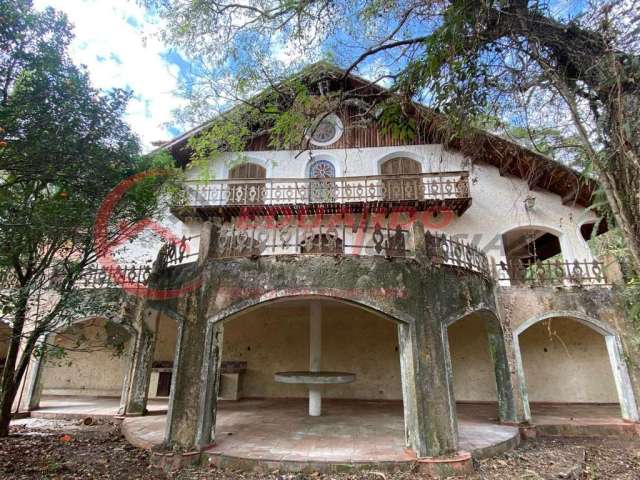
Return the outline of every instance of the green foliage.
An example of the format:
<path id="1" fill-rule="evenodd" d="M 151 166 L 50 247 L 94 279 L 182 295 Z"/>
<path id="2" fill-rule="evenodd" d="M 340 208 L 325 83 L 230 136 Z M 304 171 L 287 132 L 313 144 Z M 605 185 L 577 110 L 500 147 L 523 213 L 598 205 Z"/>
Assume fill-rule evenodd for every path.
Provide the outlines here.
<path id="1" fill-rule="evenodd" d="M 380 112 L 378 119 L 382 132 L 386 134 L 390 134 L 393 138 L 403 142 L 410 142 L 416 139 L 417 133 L 417 123 L 415 117 L 406 115 L 402 108 L 402 104 L 393 100 L 381 106 Z"/>
<path id="2" fill-rule="evenodd" d="M 173 163 L 166 153 L 142 156 L 137 139 L 123 118 L 131 93 L 123 90 L 98 91 L 91 86 L 87 72 L 73 64 L 66 50 L 73 35 L 66 17 L 50 8 L 36 12 L 29 0 L 10 0 L 0 3 L 0 99 L 0 268 L 16 279 L 17 287 L 0 296 L 2 315 L 13 323 L 12 337 L 28 342 L 18 358 L 18 349 L 10 348 L 2 381 L 0 432 L 6 427 L 6 406 L 11 404 L 12 385 L 19 382 L 36 341 L 45 333 L 69 324 L 80 314 L 111 315 L 120 309 L 119 301 L 107 302 L 97 298 L 88 300 L 75 286 L 82 272 L 95 262 L 98 256 L 94 227 L 97 215 L 105 199 L 119 183 L 133 175 L 151 169 L 159 171 L 134 185 L 111 210 L 108 220 L 108 242 L 119 240 L 140 220 L 154 215 L 164 205 L 158 201 L 169 178 L 173 178 Z M 26 320 L 35 310 L 38 314 L 31 323 L 32 329 L 24 331 Z M 121 346 L 122 342 L 113 336 L 114 343 Z"/>

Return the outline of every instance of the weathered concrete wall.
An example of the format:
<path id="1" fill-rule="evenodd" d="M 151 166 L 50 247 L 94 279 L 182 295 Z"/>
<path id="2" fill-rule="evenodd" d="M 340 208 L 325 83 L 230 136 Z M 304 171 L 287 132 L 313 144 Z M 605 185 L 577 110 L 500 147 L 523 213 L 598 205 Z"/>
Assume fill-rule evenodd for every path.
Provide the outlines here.
<path id="1" fill-rule="evenodd" d="M 448 323 L 476 311 L 495 312 L 495 298 L 492 284 L 477 274 L 431 264 L 426 255 L 423 232 L 417 223 L 413 235 L 416 245 L 416 258 L 390 260 L 378 257 L 291 256 L 212 260 L 202 255 L 196 263 L 172 268 L 154 281 L 154 288 L 175 288 L 199 278 L 199 289 L 181 298 L 166 302 L 149 301 L 149 307 L 161 310 L 174 318 L 181 319 L 173 396 L 169 411 L 166 445 L 187 448 L 211 442 L 211 419 L 215 417 L 215 395 L 217 388 L 218 368 L 215 364 L 222 338 L 218 325 L 270 303 L 285 299 L 316 297 L 351 303 L 395 320 L 401 325 L 399 348 L 403 367 L 402 384 L 409 443 L 422 456 L 442 455 L 457 449 L 457 430 L 453 389 L 445 330 Z M 502 375 L 501 412 L 509 412 L 504 418 L 512 418 L 514 411 L 509 377 Z M 213 256 L 212 247 L 217 245 L 217 229 L 213 227 L 204 251 Z"/>
<path id="2" fill-rule="evenodd" d="M 402 399 L 400 366 L 397 348 L 397 327 L 395 323 L 358 308 L 337 303 L 322 301 L 322 370 L 354 372 L 357 380 L 352 384 L 324 387 L 323 396 L 331 398 L 384 399 Z M 307 301 L 299 300 L 264 307 L 240 315 L 224 324 L 223 360 L 243 360 L 248 362 L 248 368 L 243 380 L 243 395 L 251 397 L 307 397 L 307 388 L 301 385 L 274 383 L 273 374 L 279 371 L 309 370 L 309 310 Z"/>
<path id="3" fill-rule="evenodd" d="M 116 351 L 110 343 L 109 338 L 113 331 L 106 321 L 102 319 L 92 319 L 74 325 L 56 335 L 55 344 L 65 349 L 66 355 L 59 359 L 49 357 L 45 363 L 42 378 L 43 394 L 76 395 L 120 396 L 127 360 L 125 355 L 118 356 Z M 123 332 L 118 329 L 119 335 Z M 126 351 L 127 341 L 124 346 Z"/>
<path id="4" fill-rule="evenodd" d="M 600 334 L 572 319 L 558 318 L 538 323 L 520 335 L 520 347 L 522 355 L 529 400 L 547 402 L 604 402 L 617 403 L 618 399 L 604 340 Z"/>
<path id="5" fill-rule="evenodd" d="M 156 334 L 156 343 L 153 361 L 167 361 L 172 362 L 174 359 L 178 326 L 175 320 L 161 314 L 158 321 L 158 330 Z"/>
<path id="6" fill-rule="evenodd" d="M 603 322 L 609 325 L 618 332 L 625 332 L 627 328 L 625 316 L 620 306 L 614 290 L 600 287 L 590 288 L 555 288 L 503 287 L 498 290 L 499 301 L 506 320 L 513 330 L 530 319 L 555 312 L 576 312 Z"/>
<path id="7" fill-rule="evenodd" d="M 498 302 L 503 320 L 513 331 L 525 335 L 527 327 L 542 319 L 549 318 L 571 318 L 584 324 L 604 339 L 603 334 L 607 339 L 609 362 L 602 361 L 603 365 L 610 366 L 612 361 L 615 367 L 613 371 L 618 393 L 617 399 L 623 402 L 621 410 L 625 418 L 634 419 L 637 415 L 636 401 L 640 396 L 640 353 L 637 346 L 636 334 L 633 327 L 628 321 L 616 289 L 598 287 L 592 288 L 541 288 L 505 287 L 498 290 Z M 534 389 L 527 385 L 532 393 Z"/>
<path id="8" fill-rule="evenodd" d="M 490 355 L 484 317 L 471 315 L 450 326 L 448 332 L 451 358 L 453 370 L 454 392 L 457 401 L 488 401 L 493 402 L 497 401 L 497 394 L 494 368 Z"/>

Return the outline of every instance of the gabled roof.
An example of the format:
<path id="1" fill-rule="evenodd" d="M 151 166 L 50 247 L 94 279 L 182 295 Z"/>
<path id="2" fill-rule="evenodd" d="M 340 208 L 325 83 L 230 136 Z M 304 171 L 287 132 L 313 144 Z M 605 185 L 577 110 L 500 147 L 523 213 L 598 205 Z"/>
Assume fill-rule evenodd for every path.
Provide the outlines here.
<path id="1" fill-rule="evenodd" d="M 368 135 L 378 139 L 379 145 L 374 145 L 362 136 L 355 138 L 352 147 L 441 143 L 448 149 L 460 152 L 475 162 L 486 163 L 499 169 L 501 175 L 512 175 L 526 180 L 531 189 L 543 189 L 559 195 L 564 204 L 579 204 L 586 207 L 591 204 L 592 196 L 597 186 L 596 181 L 584 177 L 577 171 L 551 158 L 527 148 L 515 142 L 477 128 L 471 128 L 465 137 L 449 140 L 449 123 L 444 116 L 425 106 L 414 102 L 416 114 L 423 120 L 425 131 L 420 133 L 413 142 L 399 142 L 386 137 L 378 130 L 375 135 Z M 320 77 L 334 82 L 331 90 L 335 91 L 343 85 L 351 89 L 357 89 L 361 94 L 392 95 L 386 89 L 326 62 L 318 62 L 305 68 L 291 78 L 304 79 L 313 77 L 317 83 Z M 175 159 L 183 166 L 189 163 L 190 151 L 188 144 L 189 139 L 210 127 L 217 119 L 217 117 L 194 128 L 159 147 L 171 152 Z M 269 150 L 268 142 L 257 139 L 248 146 L 248 150 Z M 323 148 L 327 149 L 348 147 L 343 143 Z M 236 110 L 239 105 L 222 114 L 223 116 Z"/>

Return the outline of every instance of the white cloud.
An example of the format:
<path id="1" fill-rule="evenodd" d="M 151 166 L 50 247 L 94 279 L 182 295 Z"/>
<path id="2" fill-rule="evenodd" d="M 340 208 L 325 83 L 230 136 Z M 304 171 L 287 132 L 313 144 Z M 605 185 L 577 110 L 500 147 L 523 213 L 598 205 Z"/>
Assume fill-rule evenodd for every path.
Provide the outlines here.
<path id="1" fill-rule="evenodd" d="M 150 18 L 143 8 L 129 0 L 36 0 L 35 5 L 39 9 L 49 6 L 66 13 L 74 28 L 75 38 L 70 47 L 71 56 L 76 63 L 87 65 L 94 87 L 106 89 L 116 87 L 131 89 L 135 93 L 127 111 L 127 120 L 140 137 L 145 151 L 151 149 L 151 142 L 155 140 L 168 140 L 174 136 L 164 124 L 173 120 L 172 111 L 184 102 L 177 96 L 179 67 L 165 59 L 168 49 L 155 35 L 158 31 L 158 24 Z"/>

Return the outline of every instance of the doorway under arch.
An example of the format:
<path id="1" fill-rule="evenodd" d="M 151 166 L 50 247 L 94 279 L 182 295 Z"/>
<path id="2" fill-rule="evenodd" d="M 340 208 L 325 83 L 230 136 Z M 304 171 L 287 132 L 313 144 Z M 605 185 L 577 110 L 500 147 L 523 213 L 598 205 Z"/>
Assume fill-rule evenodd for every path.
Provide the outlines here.
<path id="1" fill-rule="evenodd" d="M 380 174 L 390 176 L 401 176 L 396 179 L 385 179 L 382 181 L 383 189 L 383 196 L 384 200 L 414 200 L 423 198 L 424 194 L 424 187 L 420 178 L 414 175 L 422 173 L 422 166 L 420 162 L 412 158 L 401 156 L 396 156 L 383 161 L 380 165 Z"/>
<path id="2" fill-rule="evenodd" d="M 259 204 L 264 203 L 265 188 L 265 183 L 252 181 L 246 182 L 242 182 L 242 180 L 257 180 L 266 178 L 266 167 L 252 162 L 246 162 L 235 166 L 229 170 L 229 179 L 240 181 L 236 183 L 229 184 L 229 204 Z"/>
<path id="3" fill-rule="evenodd" d="M 103 318 L 97 317 L 82 320 L 73 324 L 50 336 L 42 372 L 42 395 L 69 396 L 120 397 L 122 385 L 127 364 L 126 352 L 130 341 L 130 334 L 123 326 Z"/>
<path id="4" fill-rule="evenodd" d="M 514 343 L 518 372 L 523 390 L 524 411 L 527 417 L 531 418 L 531 404 L 539 403 L 554 404 L 619 404 L 621 418 L 638 422 L 638 410 L 618 335 L 604 323 L 577 313 L 560 312 L 531 319 L 514 329 Z"/>
<path id="5" fill-rule="evenodd" d="M 499 421 L 507 423 L 516 423 L 520 421 L 515 402 L 514 387 L 512 383 L 503 329 L 495 313 L 485 309 L 481 309 L 470 313 L 450 323 L 447 329 L 447 336 L 453 383 L 452 393 L 461 410 L 462 415 L 483 404 L 485 412 L 491 412 Z"/>

